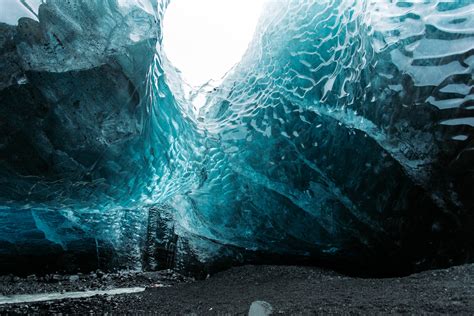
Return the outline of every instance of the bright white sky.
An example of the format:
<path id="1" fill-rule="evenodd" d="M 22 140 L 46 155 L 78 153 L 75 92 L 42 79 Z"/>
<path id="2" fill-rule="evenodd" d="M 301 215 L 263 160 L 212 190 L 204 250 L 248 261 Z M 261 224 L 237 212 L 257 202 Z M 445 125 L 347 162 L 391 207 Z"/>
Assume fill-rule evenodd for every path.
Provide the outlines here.
<path id="1" fill-rule="evenodd" d="M 265 0 L 172 0 L 165 13 L 163 35 L 163 46 L 168 59 L 181 71 L 185 81 L 194 86 L 202 85 L 210 79 L 218 80 L 235 64 L 239 62 L 252 38 Z"/>

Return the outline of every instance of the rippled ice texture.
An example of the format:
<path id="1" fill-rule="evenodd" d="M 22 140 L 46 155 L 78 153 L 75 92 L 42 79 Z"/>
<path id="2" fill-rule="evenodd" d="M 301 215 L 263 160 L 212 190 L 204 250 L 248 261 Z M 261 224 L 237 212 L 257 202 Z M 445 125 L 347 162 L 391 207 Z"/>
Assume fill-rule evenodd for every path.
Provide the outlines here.
<path id="1" fill-rule="evenodd" d="M 474 104 L 474 5 L 469 1 L 309 1 L 269 0 L 247 53 L 221 84 L 210 92 L 195 91 L 206 96 L 206 104 L 197 114 L 192 111 L 192 99 L 184 96 L 181 79 L 161 49 L 161 21 L 168 1 L 47 1 L 39 7 L 38 22 L 23 17 L 17 27 L 0 24 L 0 130 L 0 251 L 10 256 L 35 255 L 41 248 L 53 252 L 95 252 L 97 264 L 128 265 L 180 265 L 191 257 L 200 262 L 212 262 L 226 255 L 238 260 L 252 251 L 303 256 L 383 270 L 410 270 L 469 261 L 474 249 L 473 151 Z"/>

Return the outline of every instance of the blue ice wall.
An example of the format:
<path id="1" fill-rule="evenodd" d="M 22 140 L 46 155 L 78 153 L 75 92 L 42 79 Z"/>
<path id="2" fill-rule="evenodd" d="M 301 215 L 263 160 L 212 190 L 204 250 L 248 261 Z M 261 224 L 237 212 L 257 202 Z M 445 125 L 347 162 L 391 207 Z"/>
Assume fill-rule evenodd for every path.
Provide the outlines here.
<path id="1" fill-rule="evenodd" d="M 182 91 L 182 80 L 161 49 L 161 21 L 168 1 L 47 1 L 39 7 L 38 22 L 24 17 L 16 26 L 0 24 L 0 101 L 2 117 L 0 128 L 0 225 L 0 250 L 10 259 L 34 254 L 42 247 L 53 252 L 85 253 L 95 258 L 97 265 L 148 267 L 186 265 L 190 259 L 203 264 L 225 257 L 238 262 L 253 252 L 312 258 L 355 267 L 375 267 L 381 271 L 410 271 L 472 260 L 473 243 L 473 129 L 474 5 L 468 1 L 288 1 L 269 1 L 248 51 L 219 87 L 206 94 L 207 104 L 196 114 Z"/>
<path id="2" fill-rule="evenodd" d="M 0 225 L 5 228 L 9 222 L 28 221 L 28 229 L 43 235 L 43 246 L 70 251 L 70 240 L 90 239 L 92 249 L 102 242 L 129 266 L 140 266 L 142 246 L 148 223 L 148 209 L 161 199 L 192 179 L 185 171 L 192 162 L 193 145 L 187 140 L 196 138 L 192 121 L 185 118 L 185 110 L 178 105 L 167 81 L 173 78 L 174 69 L 168 66 L 167 79 L 164 75 L 166 63 L 158 48 L 161 37 L 160 21 L 167 2 L 155 2 L 144 5 L 138 2 L 96 1 L 49 1 L 39 6 L 38 21 L 28 18 L 19 19 L 17 26 L 1 24 L 1 40 L 2 54 L 0 65 L 2 75 L 0 97 L 2 120 L 0 138 L 0 208 L 6 222 Z M 25 228 L 18 227 L 18 232 L 6 229 L 1 238 L 6 244 L 7 253 L 18 255 L 40 252 L 41 247 L 24 249 L 16 245 L 32 243 L 28 236 L 21 235 Z M 75 229 L 78 234 L 62 229 L 63 222 Z"/>
<path id="3" fill-rule="evenodd" d="M 199 228 L 209 238 L 257 249 L 322 257 L 344 257 L 354 261 L 369 262 L 375 257 L 400 267 L 407 263 L 425 267 L 437 262 L 451 262 L 455 258 L 469 258 L 473 204 L 471 189 L 474 178 L 469 161 L 473 161 L 472 140 L 474 121 L 472 102 L 473 56 L 474 45 L 471 2 L 429 2 L 421 3 L 410 2 L 320 1 L 276 1 L 268 4 L 257 35 L 244 58 L 211 97 L 202 113 L 211 139 L 217 140 L 225 169 L 219 168 L 210 179 L 220 179 L 187 197 L 199 206 L 186 205 L 207 230 Z"/>

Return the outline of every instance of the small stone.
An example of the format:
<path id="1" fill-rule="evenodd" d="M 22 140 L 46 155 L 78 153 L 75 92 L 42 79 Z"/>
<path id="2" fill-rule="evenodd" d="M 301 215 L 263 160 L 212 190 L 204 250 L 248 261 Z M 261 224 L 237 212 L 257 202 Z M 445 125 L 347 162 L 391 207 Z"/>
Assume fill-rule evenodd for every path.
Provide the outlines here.
<path id="1" fill-rule="evenodd" d="M 35 281 L 36 280 L 36 276 L 34 275 L 28 275 L 27 278 L 28 281 Z"/>
<path id="2" fill-rule="evenodd" d="M 69 277 L 69 281 L 71 282 L 75 282 L 78 281 L 80 277 L 77 275 L 72 275 Z"/>
<path id="3" fill-rule="evenodd" d="M 251 316 L 266 316 L 272 314 L 273 310 L 273 307 L 268 302 L 262 301 L 255 301 L 251 304 L 248 315 Z"/>

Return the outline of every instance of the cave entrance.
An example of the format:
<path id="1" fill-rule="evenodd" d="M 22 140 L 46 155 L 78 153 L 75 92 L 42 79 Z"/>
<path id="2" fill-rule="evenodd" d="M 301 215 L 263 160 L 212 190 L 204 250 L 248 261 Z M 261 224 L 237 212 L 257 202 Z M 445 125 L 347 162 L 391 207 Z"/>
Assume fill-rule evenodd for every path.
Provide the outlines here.
<path id="1" fill-rule="evenodd" d="M 210 81 L 219 81 L 235 64 L 239 62 L 246 50 L 252 38 L 265 0 L 172 0 L 169 5 L 165 14 L 163 24 L 163 48 L 168 58 L 173 65 L 180 70 L 184 81 L 194 88 L 200 87 Z"/>

